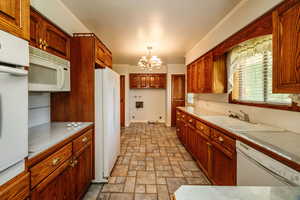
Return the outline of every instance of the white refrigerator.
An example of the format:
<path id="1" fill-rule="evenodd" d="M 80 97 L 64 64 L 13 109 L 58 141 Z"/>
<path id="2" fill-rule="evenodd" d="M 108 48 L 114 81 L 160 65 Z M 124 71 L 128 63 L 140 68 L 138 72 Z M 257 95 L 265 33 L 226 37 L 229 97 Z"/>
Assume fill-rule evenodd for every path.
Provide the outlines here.
<path id="1" fill-rule="evenodd" d="M 107 67 L 104 69 L 96 69 L 95 72 L 95 139 L 95 178 L 94 182 L 106 182 L 112 170 L 120 152 L 120 75 Z"/>

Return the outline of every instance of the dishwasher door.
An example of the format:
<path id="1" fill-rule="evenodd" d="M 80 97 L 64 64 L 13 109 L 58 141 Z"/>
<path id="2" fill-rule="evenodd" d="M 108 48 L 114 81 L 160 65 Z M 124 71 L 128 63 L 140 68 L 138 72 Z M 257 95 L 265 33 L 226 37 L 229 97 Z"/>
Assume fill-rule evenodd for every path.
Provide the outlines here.
<path id="1" fill-rule="evenodd" d="M 237 185 L 240 186 L 293 186 L 297 185 L 298 180 L 299 176 L 299 173 L 262 153 L 257 151 L 249 146 L 239 142 L 237 145 Z"/>

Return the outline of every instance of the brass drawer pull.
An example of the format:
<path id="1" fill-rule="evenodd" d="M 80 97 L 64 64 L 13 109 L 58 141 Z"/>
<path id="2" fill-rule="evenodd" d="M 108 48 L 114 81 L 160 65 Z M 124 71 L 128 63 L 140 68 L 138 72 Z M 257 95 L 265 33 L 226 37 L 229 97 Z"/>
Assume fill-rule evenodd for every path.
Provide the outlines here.
<path id="1" fill-rule="evenodd" d="M 56 166 L 60 163 L 61 159 L 60 158 L 56 158 L 52 160 L 52 165 L 55 166 Z"/>
<path id="2" fill-rule="evenodd" d="M 224 139 L 220 136 L 218 139 L 220 142 L 224 142 Z"/>
<path id="3" fill-rule="evenodd" d="M 83 141 L 84 143 L 88 141 L 88 139 L 89 138 L 85 137 L 82 139 L 82 143 Z"/>

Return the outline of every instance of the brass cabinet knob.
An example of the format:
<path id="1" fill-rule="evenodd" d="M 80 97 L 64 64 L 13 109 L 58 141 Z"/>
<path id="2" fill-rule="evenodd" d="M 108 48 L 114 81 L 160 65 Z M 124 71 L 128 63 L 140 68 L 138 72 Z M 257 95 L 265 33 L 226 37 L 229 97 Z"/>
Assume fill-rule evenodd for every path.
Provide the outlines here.
<path id="1" fill-rule="evenodd" d="M 88 139 L 89 138 L 85 137 L 82 139 L 82 143 L 83 141 L 84 143 L 88 141 Z"/>
<path id="2" fill-rule="evenodd" d="M 225 141 L 224 140 L 221 136 L 217 139 L 221 142 Z"/>
<path id="3" fill-rule="evenodd" d="M 39 48 L 42 49 L 43 47 L 43 40 L 40 38 L 38 42 Z"/>
<path id="4" fill-rule="evenodd" d="M 191 119 L 188 121 L 191 123 L 194 121 Z"/>
<path id="5" fill-rule="evenodd" d="M 61 159 L 60 158 L 56 158 L 52 160 L 52 165 L 55 166 L 59 164 Z"/>

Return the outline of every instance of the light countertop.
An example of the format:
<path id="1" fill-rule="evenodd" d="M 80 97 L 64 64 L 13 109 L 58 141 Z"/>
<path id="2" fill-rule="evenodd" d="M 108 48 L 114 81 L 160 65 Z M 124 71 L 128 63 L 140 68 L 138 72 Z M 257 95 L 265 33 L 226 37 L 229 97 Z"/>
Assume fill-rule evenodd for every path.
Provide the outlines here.
<path id="1" fill-rule="evenodd" d="M 29 158 L 31 158 L 35 156 L 53 146 L 68 138 L 89 126 L 93 124 L 93 123 L 88 122 L 82 123 L 80 123 L 80 125 L 76 127 L 69 127 L 70 122 L 56 122 L 52 123 L 48 123 L 37 126 L 30 128 L 29 129 Z"/>
<path id="2" fill-rule="evenodd" d="M 298 164 L 300 164 L 300 147 L 299 143 L 300 139 L 300 134 L 284 130 L 279 128 L 273 127 L 268 127 L 275 130 L 273 131 L 235 131 L 228 129 L 224 123 L 216 120 L 217 116 L 225 116 L 222 114 L 205 110 L 199 110 L 192 107 L 178 107 L 182 110 L 194 116 L 217 126 L 228 131 L 229 132 L 241 138 L 243 138 L 268 150 L 273 152 L 281 156 Z"/>
<path id="3" fill-rule="evenodd" d="M 232 187 L 210 186 L 181 186 L 175 193 L 176 200 L 300 200 L 300 187 L 252 187 L 244 186 Z"/>

